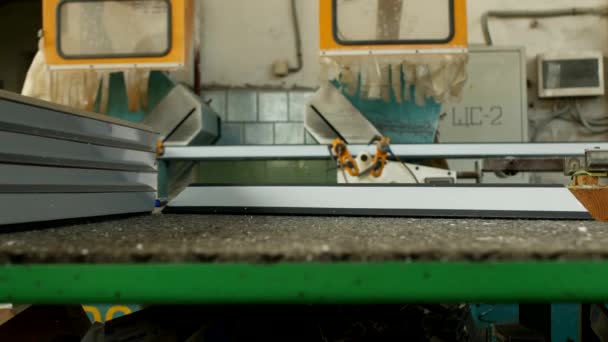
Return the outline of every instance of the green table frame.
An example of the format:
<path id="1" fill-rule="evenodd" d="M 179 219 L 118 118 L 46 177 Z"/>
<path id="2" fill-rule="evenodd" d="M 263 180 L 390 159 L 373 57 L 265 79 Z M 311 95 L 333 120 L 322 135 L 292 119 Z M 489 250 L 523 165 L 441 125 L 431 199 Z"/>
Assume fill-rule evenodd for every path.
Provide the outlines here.
<path id="1" fill-rule="evenodd" d="M 116 304 L 252 304 L 257 303 L 276 304 L 280 303 L 301 304 L 344 304 L 434 302 L 608 302 L 608 262 L 589 262 L 467 262 L 358 263 L 284 263 L 264 265 L 254 264 L 189 264 L 61 265 L 9 265 L 0 267 L 0 302 L 38 304 L 109 303 Z"/>

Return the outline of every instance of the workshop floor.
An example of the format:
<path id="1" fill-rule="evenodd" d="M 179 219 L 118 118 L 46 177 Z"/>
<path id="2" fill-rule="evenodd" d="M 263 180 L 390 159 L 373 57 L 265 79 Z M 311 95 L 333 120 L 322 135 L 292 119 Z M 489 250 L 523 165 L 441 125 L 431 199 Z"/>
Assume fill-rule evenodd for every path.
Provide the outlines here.
<path id="1" fill-rule="evenodd" d="M 75 224 L 51 228 L 34 225 L 24 232 L 11 227 L 11 231 L 0 234 L 0 263 L 86 263 L 179 262 L 242 262 L 317 261 L 355 261 L 448 260 L 452 261 L 469 260 L 547 260 L 608 259 L 608 225 L 595 222 L 562 221 L 468 220 L 331 217 L 156 215 Z"/>

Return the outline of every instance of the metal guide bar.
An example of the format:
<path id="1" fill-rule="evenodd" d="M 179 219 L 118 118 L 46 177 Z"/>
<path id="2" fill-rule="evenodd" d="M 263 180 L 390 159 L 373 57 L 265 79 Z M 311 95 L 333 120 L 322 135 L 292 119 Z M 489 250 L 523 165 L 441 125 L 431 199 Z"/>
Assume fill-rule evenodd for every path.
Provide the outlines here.
<path id="1" fill-rule="evenodd" d="M 157 185 L 157 174 L 150 172 L 133 172 L 85 169 L 58 167 L 50 167 L 26 165 L 6 164 L 0 164 L 0 185 L 40 185 L 71 186 L 146 186 L 150 188 L 155 189 Z"/>
<path id="2" fill-rule="evenodd" d="M 71 193 L 114 193 L 121 192 L 125 193 L 132 192 L 154 192 L 155 189 L 145 185 L 120 185 L 116 186 L 108 185 L 48 185 L 44 184 L 26 185 L 0 184 L 0 193 L 9 194 L 22 194 L 27 193 L 31 194 L 50 193 L 60 193 L 64 194 Z"/>
<path id="3" fill-rule="evenodd" d="M 104 115 L 92 112 L 88 112 L 70 107 L 53 103 L 7 91 L 0 90 L 0 100 L 10 101 L 11 102 L 32 107 L 38 110 L 43 109 L 49 110 L 53 112 L 61 113 L 82 118 L 100 121 L 103 122 L 107 122 L 115 125 L 127 127 L 156 134 L 151 128 L 144 125 L 135 123 Z M 12 115 L 17 115 L 17 113 L 13 113 Z"/>
<path id="4" fill-rule="evenodd" d="M 565 157 L 584 156 L 586 150 L 597 148 L 608 149 L 608 143 L 505 143 L 503 144 L 448 144 L 392 145 L 391 148 L 394 154 L 402 158 L 439 158 L 462 159 L 506 157 Z M 208 146 L 186 147 L 166 147 L 161 159 L 166 160 L 268 160 L 277 159 L 290 160 L 313 159 L 329 159 L 330 155 L 326 145 L 269 145 L 267 146 Z M 375 146 L 355 145 L 350 145 L 349 149 L 354 155 L 362 152 L 375 153 Z"/>
<path id="5" fill-rule="evenodd" d="M 0 162 L 25 164 L 67 166 L 71 167 L 90 168 L 151 172 L 155 171 L 156 157 L 154 153 L 80 143 L 23 134 L 0 131 Z"/>
<path id="6" fill-rule="evenodd" d="M 4 122 L 0 121 L 0 131 L 12 132 L 17 133 L 21 133 L 29 135 L 45 137 L 70 141 L 84 143 L 121 148 L 151 152 L 155 152 L 155 148 L 152 144 L 146 143 L 133 142 L 126 139 L 109 138 L 92 134 L 67 132 L 38 127 L 34 127 Z"/>
<path id="7" fill-rule="evenodd" d="M 156 173 L 156 169 L 152 167 L 137 165 L 95 161 L 86 161 L 70 159 L 54 158 L 44 158 L 37 156 L 33 156 L 15 155 L 0 153 L 0 163 L 5 163 L 9 164 L 35 166 L 42 165 L 51 166 L 55 166 L 63 168 L 94 169 L 99 170 L 108 170 L 132 172 L 152 173 Z"/>
<path id="8" fill-rule="evenodd" d="M 157 138 L 157 134 L 141 127 L 107 117 L 92 114 L 88 115 L 78 114 L 76 110 L 72 112 L 60 110 L 51 105 L 45 106 L 29 103 L 29 98 L 23 97 L 22 102 L 4 98 L 0 92 L 0 130 L 15 132 L 101 145 L 154 152 Z"/>
<path id="9" fill-rule="evenodd" d="M 591 219 L 589 213 L 565 187 L 519 186 L 408 186 L 394 185 L 388 186 L 368 185 L 364 186 L 345 185 L 341 186 L 190 186 L 169 203 L 168 211 L 188 212 L 259 214 L 328 215 L 377 216 L 417 217 L 464 217 L 554 219 Z"/>
<path id="10" fill-rule="evenodd" d="M 60 220 L 77 218 L 149 212 L 153 210 L 155 196 L 155 192 L 131 192 L 129 193 L 90 193 L 66 194 L 62 193 L 22 194 L 0 194 L 0 224 L 14 224 L 30 222 Z"/>

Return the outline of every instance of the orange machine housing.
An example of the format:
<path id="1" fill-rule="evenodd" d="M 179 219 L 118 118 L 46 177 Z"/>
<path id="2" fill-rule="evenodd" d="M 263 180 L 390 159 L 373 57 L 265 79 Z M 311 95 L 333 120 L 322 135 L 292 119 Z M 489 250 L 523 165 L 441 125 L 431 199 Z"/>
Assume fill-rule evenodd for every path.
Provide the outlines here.
<path id="1" fill-rule="evenodd" d="M 58 9 L 62 3 L 71 0 L 43 0 L 43 48 L 47 65 L 52 69 L 76 70 L 81 69 L 138 69 L 170 70 L 182 68 L 186 65 L 192 45 L 194 18 L 194 0 L 167 0 L 170 6 L 170 24 L 171 31 L 170 35 L 171 41 L 170 47 L 166 53 L 161 56 L 147 57 L 114 57 L 110 56 L 102 58 L 63 58 L 58 49 Z"/>
<path id="2" fill-rule="evenodd" d="M 394 55 L 424 53 L 466 53 L 468 48 L 467 18 L 466 7 L 466 0 L 446 0 L 453 1 L 452 8 L 453 31 L 448 41 L 439 43 L 421 44 L 405 44 L 398 42 L 394 44 L 341 44 L 336 37 L 334 28 L 337 23 L 335 23 L 336 14 L 334 12 L 336 0 L 319 0 L 320 16 L 320 51 L 322 56 L 359 55 Z"/>

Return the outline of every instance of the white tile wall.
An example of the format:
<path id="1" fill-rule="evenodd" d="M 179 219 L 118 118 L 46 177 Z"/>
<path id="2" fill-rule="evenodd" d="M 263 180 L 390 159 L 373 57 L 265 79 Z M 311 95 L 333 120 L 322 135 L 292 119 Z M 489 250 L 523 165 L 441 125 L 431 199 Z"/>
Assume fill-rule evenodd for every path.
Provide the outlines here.
<path id="1" fill-rule="evenodd" d="M 212 108 L 216 111 L 222 121 L 226 121 L 226 110 L 227 106 L 226 105 L 227 95 L 226 91 L 208 91 L 203 94 L 203 98 L 204 102 L 208 104 Z"/>
<path id="2" fill-rule="evenodd" d="M 275 123 L 275 144 L 285 145 L 288 144 L 304 144 L 305 142 L 304 131 L 302 123 Z"/>
<path id="3" fill-rule="evenodd" d="M 288 94 L 289 98 L 289 121 L 296 122 L 304 122 L 304 118 L 306 110 L 306 105 L 308 100 L 311 96 L 313 92 L 295 91 Z"/>
<path id="4" fill-rule="evenodd" d="M 274 123 L 252 123 L 245 125 L 245 144 L 252 145 L 270 145 L 274 144 Z"/>
<path id="5" fill-rule="evenodd" d="M 259 121 L 266 122 L 288 122 L 288 94 L 285 92 L 261 92 L 259 95 Z"/>
<path id="6" fill-rule="evenodd" d="M 250 144 L 254 145 L 283 144 L 317 144 L 313 137 L 306 132 L 304 126 L 304 117 L 308 99 L 313 92 L 309 91 L 283 91 L 231 90 L 210 90 L 203 93 L 204 102 L 210 102 L 211 107 L 217 111 L 222 120 L 221 130 L 222 135 L 216 144 L 221 145 L 235 145 Z"/>
<path id="7" fill-rule="evenodd" d="M 258 122 L 257 96 L 257 92 L 238 90 L 232 90 L 227 92 L 227 105 L 226 109 L 227 115 L 226 121 L 230 122 Z"/>

